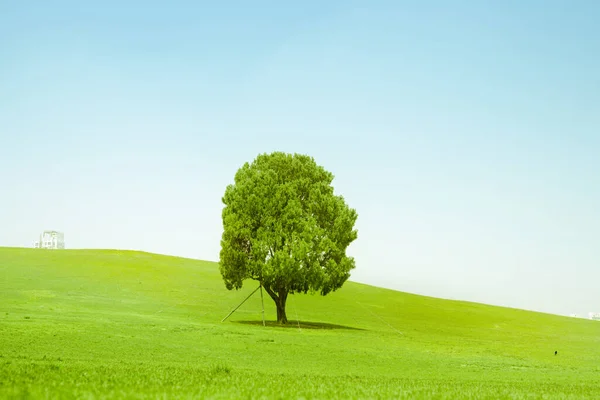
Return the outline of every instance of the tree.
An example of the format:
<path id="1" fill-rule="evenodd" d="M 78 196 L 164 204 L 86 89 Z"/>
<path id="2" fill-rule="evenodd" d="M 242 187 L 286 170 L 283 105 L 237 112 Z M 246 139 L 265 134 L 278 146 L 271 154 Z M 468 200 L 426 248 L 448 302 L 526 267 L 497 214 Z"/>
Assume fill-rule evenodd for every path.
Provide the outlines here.
<path id="1" fill-rule="evenodd" d="M 222 212 L 223 228 L 219 268 L 227 289 L 241 289 L 244 280 L 251 279 L 258 281 L 276 304 L 278 324 L 287 324 L 285 307 L 288 294 L 320 292 L 323 296 L 342 287 L 355 265 L 354 258 L 346 256 L 346 249 L 357 237 L 357 231 L 353 228 L 358 215 L 354 209 L 349 208 L 342 196 L 335 195 L 331 185 L 334 175 L 315 163 L 314 158 L 304 155 L 276 152 L 269 154 L 260 154 L 251 164 L 246 163 L 235 173 L 234 184 L 228 185 L 222 200 L 225 206 Z"/>

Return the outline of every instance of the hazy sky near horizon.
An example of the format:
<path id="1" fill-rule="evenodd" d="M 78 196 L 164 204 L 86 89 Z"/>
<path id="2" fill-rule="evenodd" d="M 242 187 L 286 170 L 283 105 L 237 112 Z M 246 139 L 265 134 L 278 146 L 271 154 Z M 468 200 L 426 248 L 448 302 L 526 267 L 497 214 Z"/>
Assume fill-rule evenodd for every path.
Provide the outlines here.
<path id="1" fill-rule="evenodd" d="M 600 1 L 312 1 L 292 2 L 270 1 L 82 1 L 0 2 L 0 246 L 30 246 L 43 229 L 63 230 L 68 248 L 107 248 L 134 249 L 217 261 L 220 247 L 222 195 L 239 167 L 260 153 L 278 150 L 308 154 L 336 176 L 334 186 L 358 212 L 359 237 L 348 252 L 358 261 L 351 280 L 417 293 L 562 314 L 600 312 Z"/>

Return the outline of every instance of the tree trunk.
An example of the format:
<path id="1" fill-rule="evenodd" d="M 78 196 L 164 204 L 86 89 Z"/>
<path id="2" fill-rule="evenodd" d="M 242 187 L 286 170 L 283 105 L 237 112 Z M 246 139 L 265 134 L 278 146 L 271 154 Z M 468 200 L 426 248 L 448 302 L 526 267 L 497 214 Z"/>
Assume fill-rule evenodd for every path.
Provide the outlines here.
<path id="1" fill-rule="evenodd" d="M 280 324 L 286 324 L 288 322 L 285 309 L 286 305 L 287 296 L 288 294 L 286 290 L 281 290 L 277 293 L 270 288 L 263 285 L 265 290 L 274 301 L 276 305 L 277 313 L 277 322 Z"/>
<path id="2" fill-rule="evenodd" d="M 285 307 L 286 303 L 286 299 L 287 295 L 283 297 L 282 299 L 281 294 L 276 302 L 277 314 L 277 322 L 280 324 L 287 324 L 288 320 L 287 319 Z"/>

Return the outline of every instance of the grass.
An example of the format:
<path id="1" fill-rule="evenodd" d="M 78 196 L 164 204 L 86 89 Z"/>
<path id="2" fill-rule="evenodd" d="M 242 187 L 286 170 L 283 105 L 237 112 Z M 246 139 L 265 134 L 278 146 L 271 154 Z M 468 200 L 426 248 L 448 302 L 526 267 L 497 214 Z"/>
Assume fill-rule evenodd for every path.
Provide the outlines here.
<path id="1" fill-rule="evenodd" d="M 138 252 L 103 250 L 74 250 L 52 251 L 0 247 L 0 398 L 324 398 L 530 399 L 541 398 L 575 399 L 596 397 L 600 390 L 600 322 L 471 303 L 445 300 L 403 293 L 350 282 L 337 292 L 327 296 L 295 295 L 288 299 L 289 326 L 280 327 L 272 322 L 276 319 L 274 303 L 266 296 L 265 309 L 268 326 L 262 327 L 260 297 L 257 292 L 224 323 L 219 322 L 257 286 L 251 281 L 239 292 L 226 290 L 215 263 Z"/>

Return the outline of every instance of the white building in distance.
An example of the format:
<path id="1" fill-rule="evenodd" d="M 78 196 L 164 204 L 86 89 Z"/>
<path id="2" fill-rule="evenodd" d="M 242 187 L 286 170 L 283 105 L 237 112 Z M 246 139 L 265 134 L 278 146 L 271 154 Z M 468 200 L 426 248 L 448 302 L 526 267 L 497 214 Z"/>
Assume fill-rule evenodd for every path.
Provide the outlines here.
<path id="1" fill-rule="evenodd" d="M 53 249 L 65 249 L 64 235 L 62 232 L 52 231 L 44 231 L 40 236 L 39 241 L 34 242 L 34 248 Z"/>

